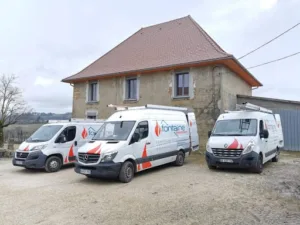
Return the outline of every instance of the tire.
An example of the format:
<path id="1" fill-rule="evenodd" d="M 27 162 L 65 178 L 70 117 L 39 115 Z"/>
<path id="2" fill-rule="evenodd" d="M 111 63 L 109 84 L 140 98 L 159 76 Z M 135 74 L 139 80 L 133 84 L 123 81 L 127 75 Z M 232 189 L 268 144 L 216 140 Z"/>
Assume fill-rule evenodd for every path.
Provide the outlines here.
<path id="1" fill-rule="evenodd" d="M 183 152 L 181 151 L 179 151 L 176 158 L 175 165 L 176 166 L 182 166 L 184 164 L 185 156 Z"/>
<path id="2" fill-rule="evenodd" d="M 216 166 L 214 166 L 207 164 L 208 168 L 211 170 L 215 170 L 216 168 Z"/>
<path id="3" fill-rule="evenodd" d="M 59 171 L 62 165 L 62 161 L 59 157 L 55 156 L 50 156 L 46 161 L 45 166 L 45 170 L 50 173 L 52 172 L 56 172 Z"/>
<path id="4" fill-rule="evenodd" d="M 132 163 L 133 162 L 127 161 L 125 162 L 124 162 L 121 168 L 119 176 L 119 180 L 124 183 L 128 183 L 133 179 L 134 175 L 134 167 Z"/>
<path id="5" fill-rule="evenodd" d="M 272 158 L 272 162 L 278 162 L 279 161 L 279 157 L 280 153 L 278 149 L 277 148 L 276 156 Z"/>
<path id="6" fill-rule="evenodd" d="M 90 175 L 86 175 L 87 178 L 91 179 L 95 179 L 96 177 Z"/>
<path id="7" fill-rule="evenodd" d="M 263 160 L 262 155 L 258 155 L 260 156 L 258 157 L 255 167 L 251 170 L 255 173 L 259 173 L 258 174 L 262 173 L 263 169 Z"/>

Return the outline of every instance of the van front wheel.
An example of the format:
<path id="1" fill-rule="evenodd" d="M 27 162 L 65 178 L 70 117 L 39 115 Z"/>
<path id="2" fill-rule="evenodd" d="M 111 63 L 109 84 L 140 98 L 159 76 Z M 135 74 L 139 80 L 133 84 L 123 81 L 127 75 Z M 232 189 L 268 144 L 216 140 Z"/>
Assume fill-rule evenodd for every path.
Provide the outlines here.
<path id="1" fill-rule="evenodd" d="M 124 183 L 128 183 L 129 182 L 133 179 L 134 175 L 134 168 L 133 164 L 129 161 L 127 161 L 122 165 L 119 176 L 119 180 Z"/>
<path id="2" fill-rule="evenodd" d="M 185 156 L 183 152 L 181 151 L 179 151 L 177 155 L 177 157 L 175 163 L 176 166 L 182 166 L 184 164 Z"/>
<path id="3" fill-rule="evenodd" d="M 56 156 L 53 156 L 49 157 L 46 161 L 45 166 L 45 170 L 48 172 L 55 172 L 59 171 L 62 165 L 62 162 L 60 158 Z"/>
<path id="4" fill-rule="evenodd" d="M 259 173 L 258 174 L 262 173 L 263 169 L 263 160 L 262 155 L 259 155 L 259 156 L 255 165 L 253 169 L 251 170 L 255 173 Z"/>

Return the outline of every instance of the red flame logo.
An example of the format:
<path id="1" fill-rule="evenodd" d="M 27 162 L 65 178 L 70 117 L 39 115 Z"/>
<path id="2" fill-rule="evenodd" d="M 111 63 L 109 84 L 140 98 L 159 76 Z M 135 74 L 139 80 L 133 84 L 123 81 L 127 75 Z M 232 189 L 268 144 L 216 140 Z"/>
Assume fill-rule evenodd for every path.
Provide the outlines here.
<path id="1" fill-rule="evenodd" d="M 156 120 L 155 133 L 157 137 L 161 134 L 161 128 Z"/>
<path id="2" fill-rule="evenodd" d="M 88 135 L 88 134 L 85 128 L 84 128 L 82 132 L 82 136 L 84 140 Z"/>
<path id="3" fill-rule="evenodd" d="M 243 147 L 241 143 L 239 143 L 237 139 L 233 139 L 235 140 L 226 148 L 229 149 L 243 149 Z"/>
<path id="4" fill-rule="evenodd" d="M 101 148 L 100 150 L 101 144 L 99 144 L 99 145 L 92 149 L 87 152 L 89 154 L 100 154 L 101 152 Z"/>
<path id="5" fill-rule="evenodd" d="M 192 127 L 192 121 L 190 121 L 190 127 Z"/>
<path id="6" fill-rule="evenodd" d="M 24 151 L 29 151 L 29 145 L 23 150 Z"/>

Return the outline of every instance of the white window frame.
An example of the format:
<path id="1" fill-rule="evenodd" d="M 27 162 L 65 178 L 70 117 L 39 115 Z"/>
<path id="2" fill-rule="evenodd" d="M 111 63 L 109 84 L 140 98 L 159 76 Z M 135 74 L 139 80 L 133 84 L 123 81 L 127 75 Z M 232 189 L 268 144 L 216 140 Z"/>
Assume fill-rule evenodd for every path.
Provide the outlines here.
<path id="1" fill-rule="evenodd" d="M 91 116 L 95 116 L 95 119 L 99 118 L 98 117 L 98 111 L 96 110 L 86 110 L 85 115 L 86 119 L 92 119 L 87 117 Z"/>
<path id="2" fill-rule="evenodd" d="M 172 98 L 175 99 L 187 98 L 190 99 L 194 98 L 194 87 L 193 76 L 190 70 L 189 69 L 187 70 L 177 71 L 173 71 L 173 77 L 172 88 L 173 86 L 172 94 Z M 177 86 L 178 88 L 177 81 L 178 83 L 177 79 L 178 75 L 182 75 L 180 74 L 187 74 L 188 76 L 188 95 L 177 95 Z"/>
<path id="3" fill-rule="evenodd" d="M 92 103 L 99 102 L 99 81 L 89 81 L 88 83 L 87 81 L 86 88 L 86 102 L 88 103 Z M 96 84 L 96 99 L 92 100 L 91 99 L 91 84 Z"/>

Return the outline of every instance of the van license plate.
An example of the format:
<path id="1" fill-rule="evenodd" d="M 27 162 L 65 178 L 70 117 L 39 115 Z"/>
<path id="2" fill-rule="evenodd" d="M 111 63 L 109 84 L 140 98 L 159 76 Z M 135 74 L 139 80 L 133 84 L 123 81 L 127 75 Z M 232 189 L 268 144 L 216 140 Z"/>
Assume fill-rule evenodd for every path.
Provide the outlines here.
<path id="1" fill-rule="evenodd" d="M 23 165 L 25 163 L 22 161 L 16 161 L 15 163 L 18 165 Z"/>
<path id="2" fill-rule="evenodd" d="M 231 159 L 220 159 L 220 162 L 229 163 L 233 163 L 233 160 Z"/>
<path id="3" fill-rule="evenodd" d="M 91 174 L 91 170 L 84 169 L 80 169 L 80 173 L 88 175 Z"/>

